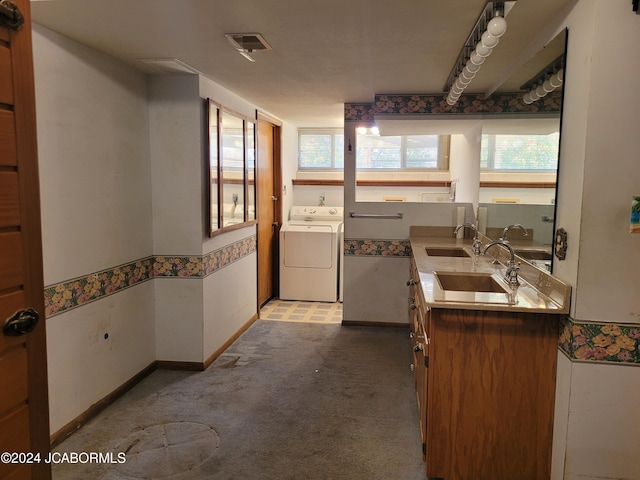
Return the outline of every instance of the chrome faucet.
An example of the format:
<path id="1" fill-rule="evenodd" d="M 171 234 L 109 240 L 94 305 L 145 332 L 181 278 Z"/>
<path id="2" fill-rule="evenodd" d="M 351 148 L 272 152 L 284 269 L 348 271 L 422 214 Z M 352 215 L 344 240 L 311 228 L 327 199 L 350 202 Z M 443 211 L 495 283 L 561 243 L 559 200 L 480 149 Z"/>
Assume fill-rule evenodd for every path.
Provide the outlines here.
<path id="1" fill-rule="evenodd" d="M 482 251 L 482 255 L 485 255 L 487 251 L 491 246 L 496 245 L 500 245 L 507 249 L 510 253 L 510 259 L 506 266 L 506 270 L 504 275 L 504 279 L 510 286 L 515 287 L 519 285 L 518 276 L 518 272 L 521 264 L 515 262 L 515 253 L 513 249 L 508 242 L 502 239 L 498 239 L 500 240 L 493 241 L 486 245 Z"/>
<path id="2" fill-rule="evenodd" d="M 513 228 L 518 228 L 523 231 L 523 236 L 528 236 L 528 233 L 526 229 L 521 224 L 515 223 L 517 224 L 512 224 L 504 228 L 502 236 L 500 239 L 501 240 L 505 243 L 508 243 L 507 236 L 508 231 Z"/>
<path id="3" fill-rule="evenodd" d="M 465 227 L 471 228 L 474 232 L 473 244 L 472 245 L 472 250 L 475 255 L 480 255 L 480 251 L 481 243 L 478 237 L 478 231 L 477 226 L 471 223 L 464 223 L 457 226 L 454 231 L 454 236 L 458 235 L 459 230 Z"/>

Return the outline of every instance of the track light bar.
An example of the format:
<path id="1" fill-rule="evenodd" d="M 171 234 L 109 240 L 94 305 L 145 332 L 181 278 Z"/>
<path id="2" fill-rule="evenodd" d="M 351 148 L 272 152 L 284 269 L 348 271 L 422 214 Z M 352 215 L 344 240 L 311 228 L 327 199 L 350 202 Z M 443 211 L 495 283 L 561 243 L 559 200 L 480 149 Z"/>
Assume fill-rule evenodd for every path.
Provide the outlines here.
<path id="1" fill-rule="evenodd" d="M 488 2 L 477 20 L 460 53 L 449 75 L 443 91 L 448 92 L 447 102 L 450 106 L 455 105 L 461 95 L 480 69 L 486 59 L 498 44 L 500 39 L 507 29 L 506 16 L 516 1 L 507 1 L 505 2 Z"/>
<path id="2" fill-rule="evenodd" d="M 525 104 L 530 104 L 542 98 L 551 92 L 562 86 L 564 79 L 564 54 L 557 58 L 543 69 L 531 79 L 519 88 L 528 92 L 523 95 L 523 100 Z"/>

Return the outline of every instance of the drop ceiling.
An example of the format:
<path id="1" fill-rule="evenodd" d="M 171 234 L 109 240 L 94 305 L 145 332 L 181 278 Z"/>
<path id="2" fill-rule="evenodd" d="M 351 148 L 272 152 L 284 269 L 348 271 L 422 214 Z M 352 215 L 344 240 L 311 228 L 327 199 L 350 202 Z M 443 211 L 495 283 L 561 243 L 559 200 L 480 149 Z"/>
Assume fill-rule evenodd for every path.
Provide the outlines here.
<path id="1" fill-rule="evenodd" d="M 167 73 L 167 68 L 155 69 L 140 59 L 161 60 L 159 66 L 166 67 L 166 59 L 175 59 L 182 69 L 192 69 L 237 94 L 269 114 L 300 127 L 341 125 L 344 102 L 372 102 L 375 94 L 417 94 L 440 93 L 464 42 L 485 4 L 483 0 L 283 0 L 31 0 L 33 21 L 149 73 Z M 556 56 L 556 52 L 544 47 L 576 0 L 518 0 L 508 16 L 508 30 L 466 92 L 491 94 L 495 91 L 515 91 Z M 253 51 L 254 64 L 241 56 L 230 44 L 224 34 L 245 32 L 261 34 L 273 50 Z M 545 55 L 535 65 L 531 61 L 541 49 Z"/>

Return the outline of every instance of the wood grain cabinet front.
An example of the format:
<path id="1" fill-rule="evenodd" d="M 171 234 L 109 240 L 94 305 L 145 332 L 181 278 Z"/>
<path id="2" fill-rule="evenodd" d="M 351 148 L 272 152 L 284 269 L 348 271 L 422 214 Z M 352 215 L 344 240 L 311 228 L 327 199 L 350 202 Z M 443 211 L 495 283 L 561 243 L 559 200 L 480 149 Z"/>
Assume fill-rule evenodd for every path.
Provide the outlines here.
<path id="1" fill-rule="evenodd" d="M 431 307 L 425 300 L 420 287 L 419 276 L 412 261 L 411 278 L 416 280 L 411 286 L 410 316 L 414 374 L 426 473 L 429 480 L 509 479 L 538 480 L 550 478 L 559 315 L 531 312 L 500 311 Z"/>
<path id="2" fill-rule="evenodd" d="M 550 478 L 558 324 L 557 315 L 466 310 L 431 309 L 429 317 L 430 337 L 427 378 L 423 387 L 426 392 L 426 444 L 425 456 L 427 477 L 432 479 L 459 480 L 493 478 L 499 479 L 540 480 Z"/>

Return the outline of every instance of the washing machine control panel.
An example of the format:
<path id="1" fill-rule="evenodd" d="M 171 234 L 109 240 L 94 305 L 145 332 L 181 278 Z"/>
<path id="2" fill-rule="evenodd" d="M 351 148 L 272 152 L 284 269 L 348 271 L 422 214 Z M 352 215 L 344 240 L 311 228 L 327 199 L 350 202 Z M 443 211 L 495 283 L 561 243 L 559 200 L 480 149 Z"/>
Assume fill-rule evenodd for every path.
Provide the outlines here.
<path id="1" fill-rule="evenodd" d="M 343 207 L 313 206 L 295 206 L 291 208 L 290 215 L 290 220 L 299 220 L 316 221 L 321 220 L 325 221 L 329 220 L 334 221 L 341 221 L 343 218 Z"/>

